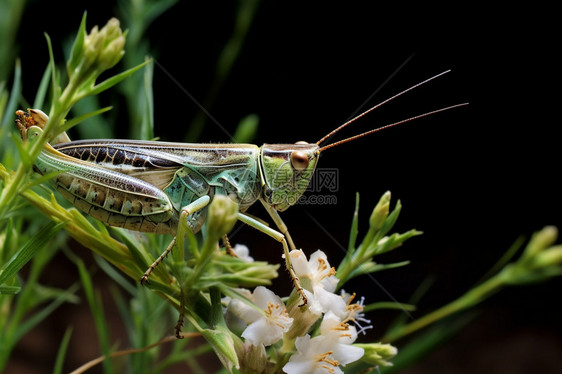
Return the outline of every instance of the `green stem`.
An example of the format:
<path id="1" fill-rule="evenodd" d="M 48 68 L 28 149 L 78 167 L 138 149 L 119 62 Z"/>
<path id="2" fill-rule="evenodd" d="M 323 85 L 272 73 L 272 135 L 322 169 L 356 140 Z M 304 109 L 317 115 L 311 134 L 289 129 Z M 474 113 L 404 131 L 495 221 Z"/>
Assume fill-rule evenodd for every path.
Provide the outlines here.
<path id="1" fill-rule="evenodd" d="M 205 272 L 212 259 L 215 257 L 214 254 L 217 248 L 217 243 L 219 239 L 214 237 L 213 235 L 209 235 L 205 240 L 202 247 L 201 251 L 201 255 L 198 260 L 198 262 L 194 268 L 193 272 L 189 275 L 186 281 L 184 286 L 186 290 L 193 290 L 193 287 L 195 284 Z"/>
<path id="2" fill-rule="evenodd" d="M 505 285 L 501 278 L 501 274 L 499 274 L 466 293 L 456 300 L 426 315 L 425 316 L 388 333 L 382 340 L 386 342 L 393 342 L 422 329 L 446 317 L 478 304 L 498 291 Z"/>
<path id="3" fill-rule="evenodd" d="M 363 244 L 360 246 L 347 261 L 343 261 L 340 265 L 336 271 L 336 275 L 339 280 L 338 288 L 340 288 L 348 281 L 351 274 L 357 267 L 366 262 L 369 261 L 369 257 L 362 248 Z"/>

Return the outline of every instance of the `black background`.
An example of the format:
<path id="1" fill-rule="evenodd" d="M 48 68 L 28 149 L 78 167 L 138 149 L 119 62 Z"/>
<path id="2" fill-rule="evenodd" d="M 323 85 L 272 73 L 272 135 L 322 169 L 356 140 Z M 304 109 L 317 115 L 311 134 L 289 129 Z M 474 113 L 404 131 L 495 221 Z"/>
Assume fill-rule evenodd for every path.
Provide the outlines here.
<path id="1" fill-rule="evenodd" d="M 282 214 L 298 246 L 310 253 L 319 248 L 328 253 L 334 266 L 340 260 L 347 241 L 356 192 L 360 192 L 360 238 L 366 229 L 370 211 L 384 190 L 392 191 L 393 201 L 400 199 L 404 207 L 396 229 L 403 231 L 414 228 L 425 232 L 381 261 L 412 260 L 411 266 L 376 275 L 378 286 L 366 278 L 351 285 L 370 302 L 388 300 L 387 292 L 396 299 L 405 302 L 424 278 L 434 275 L 436 283 L 420 304 L 419 316 L 459 296 L 483 275 L 519 235 L 531 236 L 532 232 L 550 224 L 562 227 L 560 215 L 558 115 L 558 71 L 553 68 L 559 42 L 549 17 L 553 9 L 478 6 L 474 4 L 438 7 L 340 2 L 288 2 L 272 1 L 261 4 L 239 57 L 215 104 L 207 110 L 232 134 L 240 118 L 253 112 L 260 116 L 260 126 L 255 143 L 292 143 L 299 140 L 315 141 L 350 117 L 374 91 L 378 93 L 363 109 L 441 71 L 452 69 L 449 74 L 400 98 L 344 130 L 339 139 L 414 115 L 461 102 L 470 102 L 469 106 L 426 118 L 329 150 L 322 156 L 318 167 L 338 168 L 337 206 L 296 206 Z M 545 284 L 507 289 L 482 305 L 479 319 L 441 350 L 406 373 L 449 372 L 544 373 L 561 371 L 560 280 Z M 156 60 L 194 97 L 202 101 L 212 80 L 216 58 L 232 32 L 236 4 L 229 2 L 180 2 L 151 26 L 147 32 Z M 48 59 L 43 32 L 49 33 L 60 61 L 60 44 L 76 31 L 84 10 L 88 11 L 88 29 L 116 15 L 114 3 L 59 2 L 29 2 L 17 41 L 23 70 L 24 93 L 32 97 Z M 158 65 L 154 72 L 155 134 L 164 140 L 178 141 L 182 120 L 187 127 L 198 108 Z M 51 342 L 36 348 L 37 342 L 48 341 L 39 331 L 29 334 L 18 349 L 12 367 L 23 370 L 25 357 L 38 357 L 36 362 L 26 362 L 31 373 L 49 367 L 66 321 L 88 321 L 86 311 L 76 308 L 59 312 L 60 329 L 50 331 Z M 271 240 L 244 227 L 230 240 L 249 245 L 254 258 L 280 261 L 280 251 L 273 253 Z M 209 121 L 201 137 L 201 142 L 229 142 L 229 135 Z M 94 332 L 87 327 L 77 328 L 90 333 L 88 351 L 75 360 L 77 364 L 98 354 Z M 373 315 L 375 340 L 390 315 Z M 263 208 L 255 207 L 250 213 L 266 218 Z M 69 283 L 77 276 L 69 263 Z M 115 334 L 122 334 L 117 320 Z M 121 117 L 127 112 L 119 107 Z"/>

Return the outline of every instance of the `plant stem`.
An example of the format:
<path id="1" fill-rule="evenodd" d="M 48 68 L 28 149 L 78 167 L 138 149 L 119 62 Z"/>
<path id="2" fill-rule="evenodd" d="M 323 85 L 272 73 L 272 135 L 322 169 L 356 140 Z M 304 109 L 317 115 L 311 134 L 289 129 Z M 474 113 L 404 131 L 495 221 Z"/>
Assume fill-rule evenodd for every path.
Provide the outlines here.
<path id="1" fill-rule="evenodd" d="M 504 285 L 501 273 L 472 289 L 456 300 L 416 320 L 409 324 L 404 325 L 388 333 L 382 340 L 386 342 L 393 342 L 424 328 L 437 321 L 458 312 L 473 306 L 481 302 L 500 290 Z"/>
<path id="2" fill-rule="evenodd" d="M 217 244 L 219 239 L 214 237 L 212 234 L 205 239 L 201 251 L 201 255 L 192 273 L 188 277 L 185 283 L 185 289 L 190 290 L 192 289 L 194 285 L 204 273 L 207 269 L 209 264 L 214 257 L 214 254 L 217 249 Z"/>

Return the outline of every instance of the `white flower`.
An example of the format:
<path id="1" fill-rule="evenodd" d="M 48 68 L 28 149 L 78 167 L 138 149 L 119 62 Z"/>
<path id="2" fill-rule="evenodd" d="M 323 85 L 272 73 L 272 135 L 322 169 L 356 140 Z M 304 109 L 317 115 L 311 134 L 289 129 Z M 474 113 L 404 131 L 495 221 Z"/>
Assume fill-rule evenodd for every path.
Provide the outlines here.
<path id="1" fill-rule="evenodd" d="M 302 250 L 294 250 L 290 252 L 291 260 L 294 270 L 304 287 L 303 291 L 307 299 L 309 310 L 317 315 L 331 311 L 342 317 L 345 314 L 346 304 L 341 296 L 333 293 L 337 286 L 339 280 L 335 276 L 335 269 L 330 266 L 325 253 L 320 250 L 313 253 L 308 261 Z"/>
<path id="2" fill-rule="evenodd" d="M 233 248 L 232 248 L 235 253 L 237 257 L 246 262 L 250 263 L 254 262 L 254 261 L 253 257 L 249 256 L 249 249 L 246 245 L 240 244 L 235 244 Z"/>
<path id="3" fill-rule="evenodd" d="M 340 292 L 341 296 L 347 304 L 346 311 L 348 314 L 345 319 L 348 320 L 353 321 L 359 330 L 358 334 L 366 335 L 366 330 L 372 329 L 373 325 L 371 324 L 371 320 L 367 319 L 363 311 L 364 307 L 365 298 L 362 296 L 356 304 L 351 302 L 356 298 L 356 294 L 348 294 L 342 289 Z M 340 314 L 339 317 L 343 317 Z"/>
<path id="4" fill-rule="evenodd" d="M 311 255 L 309 260 L 307 261 L 306 256 L 302 250 L 294 250 L 290 252 L 291 260 L 294 269 L 297 276 L 310 279 L 310 284 L 312 288 L 320 286 L 329 292 L 334 292 L 337 286 L 339 280 L 335 276 L 335 269 L 329 265 L 326 254 L 322 251 L 318 250 Z"/>
<path id="5" fill-rule="evenodd" d="M 238 300 L 232 300 L 229 306 L 230 311 L 231 311 L 248 324 L 241 336 L 254 345 L 262 344 L 268 346 L 278 341 L 283 337 L 283 333 L 288 331 L 294 319 L 289 317 L 284 304 L 280 298 L 271 291 L 262 286 L 258 286 L 249 297 L 261 311 L 251 307 Z"/>
<path id="6" fill-rule="evenodd" d="M 292 355 L 289 361 L 283 368 L 283 372 L 290 374 L 343 374 L 343 372 L 339 367 L 339 362 L 332 356 L 332 352 L 327 344 L 324 336 L 318 336 L 312 339 L 308 334 L 302 337 L 298 337 L 295 342 L 295 346 L 298 351 Z"/>
<path id="7" fill-rule="evenodd" d="M 284 372 L 292 374 L 303 374 L 307 373 L 318 374 L 331 374 L 344 373 L 338 366 L 344 366 L 352 362 L 359 360 L 364 354 L 364 349 L 351 345 L 357 339 L 357 333 L 356 329 L 340 319 L 337 315 L 330 311 L 325 314 L 319 329 L 321 335 L 311 338 L 308 334 L 302 337 L 298 337 L 295 342 L 297 352 L 292 355 L 288 362 L 283 368 Z"/>
<path id="8" fill-rule="evenodd" d="M 340 316 L 345 315 L 346 308 L 346 304 L 344 300 L 338 295 L 327 291 L 319 286 L 315 286 L 312 293 L 306 290 L 304 290 L 305 295 L 307 298 L 309 306 L 309 310 L 313 313 L 317 315 L 331 311 L 336 314 Z"/>
<path id="9" fill-rule="evenodd" d="M 240 333 L 247 327 L 247 324 L 240 316 L 244 315 L 248 310 L 251 310 L 251 307 L 246 304 L 241 300 L 229 297 L 223 297 L 221 301 L 223 305 L 223 313 L 227 324 L 230 329 L 235 332 Z M 244 297 L 248 299 L 252 299 L 252 293 L 247 289 L 238 288 L 234 290 Z"/>
<path id="10" fill-rule="evenodd" d="M 344 366 L 359 359 L 364 355 L 364 349 L 350 345 L 357 339 L 357 332 L 355 327 L 349 325 L 346 321 L 342 321 L 338 316 L 331 312 L 329 312 L 324 315 L 320 328 L 321 335 L 326 339 L 326 343 L 330 345 L 333 357 L 338 360 L 339 364 Z"/>

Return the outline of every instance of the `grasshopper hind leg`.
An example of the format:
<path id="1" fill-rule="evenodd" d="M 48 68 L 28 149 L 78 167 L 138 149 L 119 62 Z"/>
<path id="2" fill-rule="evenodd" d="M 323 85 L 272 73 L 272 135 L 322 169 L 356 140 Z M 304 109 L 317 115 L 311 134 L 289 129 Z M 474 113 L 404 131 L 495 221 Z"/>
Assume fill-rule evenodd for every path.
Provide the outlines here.
<path id="1" fill-rule="evenodd" d="M 183 243 L 183 237 L 185 234 L 185 230 L 190 230 L 187 221 L 189 215 L 202 209 L 210 203 L 210 196 L 203 196 L 181 209 L 179 220 L 178 229 L 176 235 L 166 249 L 149 267 L 140 279 L 141 284 L 145 284 L 149 283 L 149 276 L 153 271 L 165 258 L 172 250 L 177 243 Z M 185 302 L 184 293 L 182 287 L 182 282 L 178 279 L 180 289 L 179 296 L 179 316 L 175 328 L 175 334 L 177 339 L 182 339 L 181 330 L 183 326 Z"/>
<path id="2" fill-rule="evenodd" d="M 153 271 L 165 258 L 171 251 L 174 246 L 175 246 L 176 242 L 176 237 L 174 237 L 166 249 L 149 267 L 145 272 L 141 278 L 140 281 L 141 285 L 144 285 L 149 283 L 149 277 L 150 275 Z"/>

